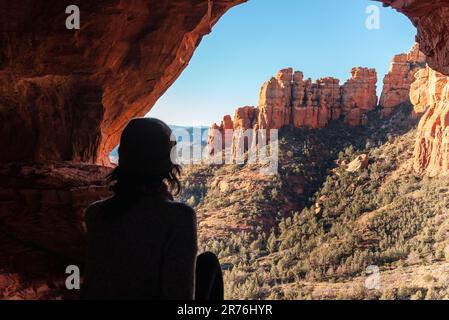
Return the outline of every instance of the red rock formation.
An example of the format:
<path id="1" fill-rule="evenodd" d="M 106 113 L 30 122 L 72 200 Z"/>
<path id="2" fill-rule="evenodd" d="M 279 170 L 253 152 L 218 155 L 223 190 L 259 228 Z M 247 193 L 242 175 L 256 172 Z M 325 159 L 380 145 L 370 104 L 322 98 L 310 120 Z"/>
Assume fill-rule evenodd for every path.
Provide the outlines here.
<path id="1" fill-rule="evenodd" d="M 223 150 L 230 147 L 232 143 L 234 124 L 232 119 L 230 115 L 224 116 L 220 126 L 215 123 L 210 127 L 208 133 L 207 154 L 210 156 L 219 154 Z"/>
<path id="2" fill-rule="evenodd" d="M 242 154 L 249 149 L 252 145 L 257 143 L 257 136 L 256 136 L 259 124 L 258 123 L 259 109 L 251 106 L 245 106 L 237 109 L 235 113 L 234 120 L 234 131 L 232 141 L 232 153 L 234 160 L 237 155 Z"/>
<path id="3" fill-rule="evenodd" d="M 327 77 L 314 82 L 310 79 L 304 80 L 302 72 L 293 73 L 291 68 L 282 70 L 273 78 L 262 86 L 259 102 L 259 128 L 278 129 L 290 124 L 295 127 L 324 128 L 330 119 L 337 119 L 342 115 L 347 116 L 348 124 L 353 125 L 362 124 L 362 115 L 376 107 L 377 102 L 376 89 L 377 75 L 375 69 L 361 68 L 354 68 L 351 72 L 352 77 L 341 88 L 338 79 Z"/>
<path id="4" fill-rule="evenodd" d="M 321 128 L 325 127 L 330 119 L 338 119 L 341 114 L 341 109 L 340 104 L 341 98 L 339 80 L 331 77 L 320 79 L 313 83 L 311 79 L 303 80 L 303 74 L 300 72 L 296 72 L 293 81 L 292 119 L 292 125 L 298 128 L 302 127 L 311 128 Z"/>
<path id="5" fill-rule="evenodd" d="M 377 105 L 377 96 L 376 92 L 377 82 L 377 74 L 375 69 L 371 69 L 358 67 L 359 68 L 353 68 L 351 72 L 352 77 L 342 86 L 342 112 L 345 117 L 345 122 L 350 125 L 359 125 L 364 123 L 364 114 L 369 111 L 373 110 Z"/>
<path id="6" fill-rule="evenodd" d="M 447 143 L 448 121 L 447 100 L 447 80 L 441 74 L 449 76 L 449 0 L 381 0 L 386 4 L 407 15 L 417 28 L 418 32 L 416 38 L 421 50 L 427 57 L 427 63 L 433 70 L 437 70 L 440 74 L 434 71 L 421 71 L 417 76 L 419 82 L 412 85 L 411 100 L 417 104 L 417 112 L 427 108 L 426 112 L 421 119 L 418 130 L 415 153 L 415 169 L 421 172 L 425 172 L 431 175 L 448 174 L 447 164 L 449 155 Z M 423 86 L 423 83 L 428 83 L 428 86 Z"/>
<path id="7" fill-rule="evenodd" d="M 410 99 L 409 96 L 411 83 L 415 80 L 415 73 L 426 67 L 426 57 L 419 49 L 419 45 L 416 43 L 408 54 L 400 54 L 393 57 L 389 72 L 384 78 L 384 84 L 379 105 L 382 107 L 381 112 L 382 117 L 388 117 L 393 112 L 394 108 L 404 103 L 410 103 Z"/>
<path id="8" fill-rule="evenodd" d="M 337 120 L 343 115 L 346 123 L 353 126 L 366 124 L 366 113 L 374 109 L 377 102 L 376 89 L 377 75 L 375 69 L 362 68 L 353 68 L 351 72 L 352 77 L 342 86 L 339 85 L 339 80 L 331 77 L 323 78 L 313 82 L 310 78 L 305 80 L 302 72 L 295 72 L 290 68 L 282 70 L 262 86 L 259 97 L 259 108 L 243 107 L 236 110 L 232 128 L 230 117 L 228 129 L 234 129 L 233 138 L 225 137 L 223 126 L 212 125 L 209 135 L 208 144 L 208 153 L 214 156 L 218 138 L 227 141 L 232 140 L 232 160 L 241 150 L 248 151 L 248 146 L 257 144 L 257 130 L 281 129 L 286 126 L 290 125 L 296 128 L 307 128 L 314 129 L 326 127 L 330 120 Z M 255 129 L 252 136 L 244 135 L 246 129 Z"/>
<path id="9" fill-rule="evenodd" d="M 416 76 L 417 80 L 412 85 L 410 95 L 411 100 L 417 112 L 425 112 L 421 119 L 418 128 L 418 133 L 415 148 L 415 158 L 414 167 L 417 172 L 424 172 L 432 176 L 449 174 L 449 77 L 428 68 L 419 71 Z"/>
<path id="10" fill-rule="evenodd" d="M 66 30 L 65 23 L 67 16 L 64 9 L 73 2 L 66 0 L 23 0 L 13 1 L 1 0 L 0 39 L 0 120 L 9 124 L 0 126 L 0 162 L 23 160 L 49 160 L 64 161 L 71 160 L 103 164 L 108 163 L 109 152 L 117 145 L 120 133 L 130 118 L 146 114 L 155 102 L 176 79 L 187 65 L 202 36 L 210 32 L 213 25 L 229 8 L 246 0 L 218 0 L 202 1 L 180 0 L 96 1 L 76 0 L 81 12 L 81 30 Z"/>
<path id="11" fill-rule="evenodd" d="M 293 72 L 292 68 L 280 70 L 276 76 L 277 77 L 272 78 L 262 86 L 259 97 L 259 106 L 260 110 L 259 115 L 259 127 L 265 129 L 279 129 L 286 125 L 290 124 L 291 118 L 291 108 L 292 86 L 292 78 Z"/>
<path id="12" fill-rule="evenodd" d="M 110 173 L 110 168 L 76 163 L 46 162 L 37 164 L 12 164 L 0 166 L 0 298 L 46 298 L 70 294 L 64 287 L 63 277 L 65 268 L 71 263 L 82 267 L 85 250 L 83 218 L 85 209 L 90 203 L 109 196 L 110 192 L 104 178 Z M 47 284 L 57 287 L 52 289 Z"/>
<path id="13" fill-rule="evenodd" d="M 417 34 L 416 39 L 419 44 L 421 50 L 427 57 L 427 62 L 431 68 L 449 76 L 449 0 L 378 0 L 406 15 L 413 23 L 417 29 Z"/>
<path id="14" fill-rule="evenodd" d="M 243 129 L 241 130 L 253 129 L 254 127 L 258 122 L 258 114 L 259 110 L 256 108 L 252 106 L 247 106 L 239 108 L 235 111 L 234 119 L 233 123 L 234 125 L 233 129 Z"/>

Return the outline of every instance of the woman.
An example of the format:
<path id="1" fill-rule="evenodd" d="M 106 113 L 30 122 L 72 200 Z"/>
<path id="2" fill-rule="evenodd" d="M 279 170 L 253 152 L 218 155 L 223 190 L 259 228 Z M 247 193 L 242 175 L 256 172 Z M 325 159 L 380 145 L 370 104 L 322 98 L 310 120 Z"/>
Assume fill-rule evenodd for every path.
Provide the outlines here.
<path id="1" fill-rule="evenodd" d="M 180 192 L 180 166 L 171 162 L 170 153 L 176 142 L 171 141 L 171 129 L 160 120 L 149 118 L 138 118 L 130 121 L 121 137 L 119 151 L 119 163 L 109 178 L 113 183 L 114 196 L 106 200 L 94 203 L 87 209 L 86 218 L 88 249 L 85 278 L 82 289 L 82 299 L 160 299 L 183 300 L 187 299 L 210 300 L 223 300 L 223 281 L 218 259 L 211 253 L 202 254 L 197 258 L 197 243 L 196 216 L 194 210 L 185 204 L 173 201 L 173 194 Z"/>

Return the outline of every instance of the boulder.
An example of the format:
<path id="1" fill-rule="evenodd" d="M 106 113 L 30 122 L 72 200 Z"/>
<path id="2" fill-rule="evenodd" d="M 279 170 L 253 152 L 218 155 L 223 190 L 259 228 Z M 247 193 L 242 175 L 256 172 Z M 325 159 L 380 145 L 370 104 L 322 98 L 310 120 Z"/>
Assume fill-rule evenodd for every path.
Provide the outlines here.
<path id="1" fill-rule="evenodd" d="M 369 160 L 368 156 L 365 154 L 361 154 L 363 155 L 360 155 L 355 159 L 349 163 L 346 170 L 349 172 L 356 172 L 360 170 L 364 169 L 368 166 Z"/>

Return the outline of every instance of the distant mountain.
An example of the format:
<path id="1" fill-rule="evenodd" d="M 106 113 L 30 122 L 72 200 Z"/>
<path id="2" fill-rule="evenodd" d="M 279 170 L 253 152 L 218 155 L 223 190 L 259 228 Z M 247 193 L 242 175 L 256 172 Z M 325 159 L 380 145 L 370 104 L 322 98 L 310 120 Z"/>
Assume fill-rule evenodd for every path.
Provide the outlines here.
<path id="1" fill-rule="evenodd" d="M 201 129 L 201 137 L 203 138 L 201 142 L 201 146 L 204 148 L 207 144 L 207 133 L 209 128 L 204 126 L 198 127 L 189 126 L 169 125 L 172 130 L 176 133 L 176 131 L 183 130 L 187 130 L 189 134 L 191 140 L 193 140 L 193 133 L 194 129 Z M 110 154 L 110 161 L 114 163 L 117 163 L 118 159 L 118 146 L 112 150 Z"/>

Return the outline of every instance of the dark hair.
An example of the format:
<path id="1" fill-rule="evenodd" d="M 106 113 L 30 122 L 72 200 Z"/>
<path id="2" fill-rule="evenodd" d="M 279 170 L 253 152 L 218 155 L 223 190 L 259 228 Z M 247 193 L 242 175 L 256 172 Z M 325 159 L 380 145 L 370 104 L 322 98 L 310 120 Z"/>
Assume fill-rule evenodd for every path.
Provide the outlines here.
<path id="1" fill-rule="evenodd" d="M 119 158 L 118 165 L 109 176 L 108 178 L 113 184 L 111 188 L 116 195 L 129 197 L 140 196 L 146 194 L 163 195 L 171 198 L 180 192 L 181 188 L 179 177 L 181 173 L 181 169 L 180 165 L 173 163 L 171 159 L 171 152 L 176 143 L 175 139 L 172 139 L 172 131 L 169 126 L 162 121 L 154 118 L 135 118 L 130 121 L 124 130 L 121 136 L 118 152 Z"/>

